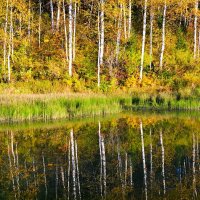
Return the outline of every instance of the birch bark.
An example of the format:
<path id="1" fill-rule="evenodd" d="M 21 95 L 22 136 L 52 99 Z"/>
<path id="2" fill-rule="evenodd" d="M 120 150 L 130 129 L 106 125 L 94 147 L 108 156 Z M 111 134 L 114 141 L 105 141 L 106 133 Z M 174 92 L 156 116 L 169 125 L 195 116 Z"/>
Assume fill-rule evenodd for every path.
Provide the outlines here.
<path id="1" fill-rule="evenodd" d="M 131 28 L 132 22 L 132 4 L 131 0 L 129 0 L 129 12 L 128 25 L 128 38 L 132 37 L 131 36 L 131 30 L 132 26 Z"/>
<path id="2" fill-rule="evenodd" d="M 140 81 L 142 81 L 143 76 L 143 72 L 144 58 L 145 48 L 146 32 L 146 26 L 147 10 L 147 0 L 145 0 L 144 9 L 143 24 L 143 31 L 142 46 L 141 60 L 140 73 Z"/>
<path id="3" fill-rule="evenodd" d="M 196 0 L 195 5 L 195 11 L 194 26 L 194 59 L 198 58 L 197 57 L 197 24 L 198 16 L 197 18 L 198 6 L 198 0 Z"/>
<path id="4" fill-rule="evenodd" d="M 72 67 L 73 51 L 73 23 L 72 8 L 72 0 L 70 0 L 69 5 L 69 76 L 72 76 Z"/>
<path id="5" fill-rule="evenodd" d="M 104 0 L 100 0 L 100 14 L 99 19 L 100 17 L 99 22 L 99 46 L 98 61 L 98 87 L 100 87 L 100 68 L 103 64 L 104 48 Z"/>
<path id="6" fill-rule="evenodd" d="M 160 58 L 160 69 L 162 72 L 163 66 L 163 61 L 165 46 L 165 33 L 166 19 L 166 11 L 167 9 L 166 0 L 165 1 L 163 14 L 163 18 L 162 31 L 162 44 Z"/>
<path id="7" fill-rule="evenodd" d="M 54 31 L 54 13 L 53 2 L 54 1 L 50 0 L 50 4 L 51 14 L 51 21 L 52 31 Z"/>
<path id="8" fill-rule="evenodd" d="M 65 53 L 66 61 L 68 61 L 68 40 L 67 33 L 66 18 L 66 13 L 65 4 L 65 0 L 63 0 L 63 19 L 64 27 L 65 41 Z"/>

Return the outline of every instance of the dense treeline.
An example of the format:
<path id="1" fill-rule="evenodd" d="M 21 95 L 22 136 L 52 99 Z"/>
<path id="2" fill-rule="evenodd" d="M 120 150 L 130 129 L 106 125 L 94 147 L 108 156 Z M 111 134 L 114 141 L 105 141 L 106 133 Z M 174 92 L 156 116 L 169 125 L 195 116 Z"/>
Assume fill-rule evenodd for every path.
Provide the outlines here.
<path id="1" fill-rule="evenodd" d="M 87 89 L 95 89 L 99 87 L 104 91 L 113 90 L 118 88 L 124 90 L 137 91 L 140 85 L 139 91 L 163 91 L 179 93 L 187 96 L 192 95 L 199 95 L 200 91 L 199 63 L 200 55 L 200 44 L 199 13 L 198 9 L 199 5 L 197 0 L 111 0 L 107 1 L 103 0 L 76 0 L 4 0 L 0 2 L 0 42 L 2 47 L 0 51 L 0 80 L 2 84 L 25 82 L 32 83 L 43 80 L 45 84 L 48 81 L 57 81 L 69 87 L 74 87 L 80 91 Z"/>

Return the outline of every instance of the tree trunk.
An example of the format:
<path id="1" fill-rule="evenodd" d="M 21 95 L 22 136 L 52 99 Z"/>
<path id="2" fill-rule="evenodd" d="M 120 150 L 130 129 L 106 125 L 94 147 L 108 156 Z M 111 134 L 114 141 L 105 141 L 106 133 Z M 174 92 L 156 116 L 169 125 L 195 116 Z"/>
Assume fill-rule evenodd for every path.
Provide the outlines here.
<path id="1" fill-rule="evenodd" d="M 132 37 L 131 36 L 131 32 L 132 20 L 132 4 L 131 0 L 129 0 L 129 13 L 128 26 L 128 38 Z"/>
<path id="2" fill-rule="evenodd" d="M 154 17 L 153 8 L 152 2 L 151 0 L 151 4 L 150 19 L 150 71 L 152 68 L 152 62 L 153 48 L 152 44 L 153 42 L 153 21 Z"/>
<path id="3" fill-rule="evenodd" d="M 163 61 L 165 46 L 165 33 L 166 19 L 166 11 L 167 9 L 166 0 L 165 1 L 165 2 L 163 14 L 163 18 L 162 31 L 162 44 L 160 58 L 160 69 L 162 72 L 163 66 Z"/>
<path id="4" fill-rule="evenodd" d="M 73 51 L 73 23 L 72 8 L 72 0 L 70 0 L 69 7 L 69 76 L 72 76 L 72 67 Z"/>
<path id="5" fill-rule="evenodd" d="M 52 0 L 50 0 L 50 4 L 51 14 L 51 21 L 52 31 L 54 31 L 54 11 L 53 4 Z"/>
<path id="6" fill-rule="evenodd" d="M 30 0 L 29 0 L 29 4 L 28 13 L 28 38 L 30 44 L 30 42 L 31 28 L 31 4 Z"/>
<path id="7" fill-rule="evenodd" d="M 4 29 L 4 66 L 6 66 L 6 61 L 7 57 L 6 59 L 7 49 L 7 34 L 8 20 L 8 15 L 9 9 L 8 8 L 9 4 L 8 6 L 8 0 L 6 2 L 6 15 Z"/>
<path id="8" fill-rule="evenodd" d="M 56 27 L 57 31 L 59 31 L 60 21 L 60 8 L 61 0 L 58 0 L 57 5 L 58 9 L 57 7 L 57 20 Z"/>
<path id="9" fill-rule="evenodd" d="M 197 24 L 198 16 L 197 18 L 198 6 L 198 0 L 196 0 L 195 5 L 195 11 L 194 26 L 194 59 L 198 58 L 197 57 Z"/>
<path id="10" fill-rule="evenodd" d="M 146 32 L 146 25 L 147 9 L 147 0 L 145 0 L 144 9 L 143 24 L 143 31 L 142 46 L 142 50 L 141 59 L 140 74 L 140 81 L 142 81 L 143 76 L 143 72 L 144 58 L 145 48 Z"/>
<path id="11" fill-rule="evenodd" d="M 124 2 L 123 6 L 123 10 L 124 24 L 124 36 L 126 42 L 127 36 L 127 27 L 126 14 L 126 5 Z"/>
<path id="12" fill-rule="evenodd" d="M 98 61 L 98 87 L 100 87 L 100 68 L 103 64 L 104 48 L 104 0 L 100 0 L 100 15 L 99 19 L 100 17 L 99 22 L 99 46 Z"/>
<path id="13" fill-rule="evenodd" d="M 42 5 L 41 0 L 39 0 L 39 49 L 41 46 L 41 19 L 42 9 Z"/>
<path id="14" fill-rule="evenodd" d="M 73 62 L 75 60 L 76 52 L 76 24 L 77 10 L 77 5 L 78 4 L 74 3 L 74 20 L 73 27 L 74 25 L 73 30 Z"/>
<path id="15" fill-rule="evenodd" d="M 65 42 L 65 53 L 66 61 L 68 61 L 68 42 L 67 33 L 66 18 L 66 14 L 65 10 L 66 12 L 65 7 L 65 0 L 63 0 L 63 18 L 64 28 Z"/>
<path id="16" fill-rule="evenodd" d="M 116 51 L 116 64 L 118 64 L 118 60 L 120 48 L 121 33 L 122 23 L 122 4 L 120 4 L 120 12 L 118 22 L 118 31 L 117 36 Z"/>

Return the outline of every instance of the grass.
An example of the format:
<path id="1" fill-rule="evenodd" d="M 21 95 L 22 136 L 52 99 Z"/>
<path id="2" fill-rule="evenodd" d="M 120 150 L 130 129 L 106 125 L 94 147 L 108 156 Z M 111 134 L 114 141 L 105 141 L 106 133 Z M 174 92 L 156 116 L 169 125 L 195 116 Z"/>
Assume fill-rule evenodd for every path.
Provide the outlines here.
<path id="1" fill-rule="evenodd" d="M 62 94 L 52 94 L 50 95 L 18 95 L 0 96 L 0 121 L 22 121 L 46 120 L 66 118 L 70 119 L 77 117 L 85 117 L 89 116 L 102 115 L 122 112 L 124 105 L 131 105 L 131 98 L 129 97 L 104 96 L 104 95 L 99 96 L 87 94 L 78 94 L 74 95 L 72 94 L 68 95 Z"/>
<path id="2" fill-rule="evenodd" d="M 121 95 L 85 94 L 70 93 L 68 94 L 49 94 L 27 95 L 4 95 L 0 96 L 0 121 L 4 122 L 23 121 L 30 121 L 43 120 L 45 121 L 59 119 L 70 119 L 77 118 L 92 117 L 97 115 L 102 116 L 109 114 L 119 113 L 123 111 L 130 110 L 195 110 L 200 111 L 200 103 L 199 99 L 186 99 L 178 97 L 159 95 L 155 96 L 143 95 L 139 96 L 135 95 Z"/>
<path id="3" fill-rule="evenodd" d="M 132 105 L 131 109 L 145 109 L 164 110 L 187 110 L 185 111 L 194 110 L 199 111 L 200 109 L 200 99 L 198 98 L 181 98 L 180 96 L 160 95 L 148 96 L 150 95 L 143 95 L 141 96 L 136 96 L 132 97 Z"/>

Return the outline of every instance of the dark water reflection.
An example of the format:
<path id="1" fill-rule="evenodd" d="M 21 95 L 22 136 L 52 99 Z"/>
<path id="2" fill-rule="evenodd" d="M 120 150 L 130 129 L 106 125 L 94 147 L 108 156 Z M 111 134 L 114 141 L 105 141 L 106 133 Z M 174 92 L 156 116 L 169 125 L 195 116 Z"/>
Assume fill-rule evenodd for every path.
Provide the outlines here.
<path id="1" fill-rule="evenodd" d="M 26 127 L 5 127 L 1 128 L 0 143 L 0 199 L 105 199 L 200 199 L 199 194 L 200 185 L 199 184 L 199 132 L 200 124 L 198 118 L 186 117 L 180 117 L 161 115 L 135 116 L 137 115 L 123 115 L 108 119 L 98 120 L 87 122 L 67 122 L 58 124 L 38 125 L 34 125 Z"/>

